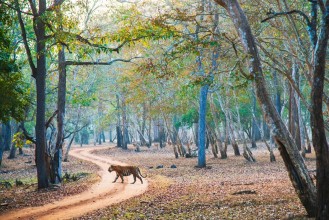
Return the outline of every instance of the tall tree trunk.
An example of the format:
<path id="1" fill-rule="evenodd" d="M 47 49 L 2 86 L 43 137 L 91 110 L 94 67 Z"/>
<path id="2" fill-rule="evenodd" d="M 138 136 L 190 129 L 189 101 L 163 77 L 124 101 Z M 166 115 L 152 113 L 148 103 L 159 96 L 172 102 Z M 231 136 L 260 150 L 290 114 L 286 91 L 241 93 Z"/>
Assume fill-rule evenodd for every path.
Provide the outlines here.
<path id="1" fill-rule="evenodd" d="M 275 71 L 274 70 L 273 75 L 274 87 L 276 88 L 275 97 L 275 107 L 279 114 L 281 114 L 282 105 L 281 104 L 281 95 L 279 87 L 277 72 Z"/>
<path id="2" fill-rule="evenodd" d="M 67 149 L 64 156 L 64 161 L 67 162 L 68 162 L 68 158 L 69 152 L 71 148 L 71 146 L 75 137 L 76 133 L 77 132 L 74 132 L 71 139 L 68 144 Z"/>
<path id="3" fill-rule="evenodd" d="M 148 126 L 148 132 L 147 130 L 148 136 L 148 141 L 149 139 L 148 146 L 149 147 L 151 147 L 152 143 L 151 129 L 152 127 L 152 120 L 150 116 Z"/>
<path id="4" fill-rule="evenodd" d="M 126 113 L 127 115 L 126 103 L 124 95 L 122 97 L 122 122 L 123 132 L 123 136 L 122 141 L 123 139 L 122 148 L 126 150 L 127 148 L 128 150 L 128 145 L 127 147 L 129 140 L 127 126 L 127 117 Z"/>
<path id="5" fill-rule="evenodd" d="M 0 168 L 2 164 L 2 162 L 4 149 L 4 145 L 3 130 L 3 126 L 5 125 L 1 124 L 0 123 L 1 128 L 0 126 Z"/>
<path id="6" fill-rule="evenodd" d="M 219 126 L 219 122 L 218 117 L 215 110 L 214 101 L 214 97 L 212 93 L 211 95 L 210 108 L 215 125 L 214 131 L 216 139 L 217 146 L 221 155 L 221 159 L 226 159 L 227 157 L 226 147 L 225 149 L 223 146 L 223 144 L 221 138 L 221 134 Z"/>
<path id="7" fill-rule="evenodd" d="M 316 210 L 316 191 L 307 169 L 294 141 L 281 119 L 271 100 L 266 88 L 266 85 L 257 48 L 254 37 L 247 19 L 237 0 L 214 0 L 226 9 L 239 35 L 243 47 L 249 58 L 248 61 L 250 74 L 254 79 L 257 97 L 262 107 L 264 117 L 269 125 L 273 126 L 274 138 L 277 144 L 293 185 L 303 205 L 310 216 L 315 216 Z M 325 192 L 329 192 L 328 184 L 320 186 L 326 188 Z M 329 200 L 329 194 L 324 194 L 324 199 Z M 322 100 L 323 99 L 318 99 L 318 104 L 322 105 Z M 323 169 L 328 171 L 329 164 Z M 322 115 L 321 108 L 316 108 L 316 110 L 320 110 L 320 114 Z M 322 91 L 318 94 L 322 98 Z M 327 178 L 329 178 L 329 174 L 326 174 Z M 328 146 L 325 150 L 328 151 Z M 323 139 L 321 140 L 327 142 Z"/>
<path id="8" fill-rule="evenodd" d="M 3 143 L 4 141 L 4 151 L 9 151 L 11 149 L 12 137 L 11 122 L 9 121 L 2 124 L 3 139 L 4 137 Z"/>
<path id="9" fill-rule="evenodd" d="M 198 123 L 193 123 L 193 131 L 194 131 L 193 135 L 193 139 L 196 146 L 200 146 L 199 145 L 198 139 L 199 141 L 198 126 L 199 126 Z"/>
<path id="10" fill-rule="evenodd" d="M 46 72 L 47 74 L 46 65 L 46 54 L 45 41 L 46 43 L 45 34 L 45 25 L 41 19 L 36 19 L 36 32 L 37 40 L 36 38 L 37 48 L 37 67 L 36 84 L 37 100 L 36 123 L 36 127 L 35 131 L 36 135 L 36 155 L 37 169 L 38 189 L 49 187 L 49 174 L 46 167 L 46 138 L 45 125 L 46 95 L 45 91 L 46 87 Z M 46 0 L 39 0 L 39 16 L 43 16 L 46 10 Z"/>
<path id="11" fill-rule="evenodd" d="M 153 122 L 153 142 L 159 142 L 159 132 L 160 124 L 159 119 L 154 119 Z"/>
<path id="12" fill-rule="evenodd" d="M 199 123 L 198 121 L 199 127 L 199 136 L 198 157 L 198 167 L 205 167 L 206 165 L 205 145 L 206 145 L 205 141 L 206 137 L 206 109 L 207 101 L 208 85 L 205 85 L 201 87 L 199 99 L 200 102 L 199 107 Z"/>
<path id="13" fill-rule="evenodd" d="M 273 152 L 274 144 L 272 140 L 273 139 L 271 136 L 270 140 L 271 138 L 270 142 L 271 142 L 269 145 L 265 138 L 261 129 L 258 127 L 259 130 L 261 134 L 261 138 L 264 143 L 266 146 L 270 154 L 270 162 L 275 162 L 276 160 L 275 156 Z M 255 116 L 254 112 L 252 112 L 253 116 L 254 119 L 255 117 Z M 258 126 L 258 124 L 255 125 Z"/>
<path id="14" fill-rule="evenodd" d="M 305 134 L 307 145 L 306 153 L 311 153 L 311 149 L 312 145 L 311 147 L 311 142 L 309 138 L 308 132 L 306 126 L 306 125 L 307 124 L 303 123 L 304 134 Z"/>
<path id="15" fill-rule="evenodd" d="M 142 119 L 141 132 L 140 136 L 141 144 L 142 146 L 146 146 L 147 145 L 146 141 L 144 137 L 146 128 L 146 103 L 144 102 L 142 106 L 142 112 L 143 110 Z"/>
<path id="16" fill-rule="evenodd" d="M 121 125 L 120 107 L 120 101 L 119 96 L 120 95 L 116 94 L 117 106 L 116 108 L 117 112 L 117 123 L 116 127 L 117 139 L 117 147 L 118 147 L 122 148 L 123 146 L 122 134 Z"/>
<path id="17" fill-rule="evenodd" d="M 251 151 L 247 145 L 247 143 L 246 138 L 242 129 L 241 121 L 240 116 L 239 109 L 237 105 L 236 96 L 235 91 L 233 91 L 235 100 L 236 102 L 236 106 L 235 104 L 237 116 L 238 129 L 238 133 L 240 137 L 240 138 L 243 142 L 243 155 L 246 160 L 250 162 L 256 162 L 256 160 L 253 155 Z"/>
<path id="18" fill-rule="evenodd" d="M 231 122 L 232 120 L 230 116 L 229 106 L 223 102 L 219 93 L 217 93 L 217 97 L 221 108 L 225 116 L 225 121 L 226 127 L 225 125 L 226 135 L 226 144 L 228 144 L 228 140 L 230 140 L 230 142 L 233 148 L 235 156 L 240 156 L 240 153 L 238 145 L 236 142 L 234 131 L 232 125 L 231 127 Z"/>
<path id="19" fill-rule="evenodd" d="M 65 55 L 64 46 L 60 45 L 60 49 L 58 53 L 59 71 L 58 87 L 58 91 L 57 110 L 58 110 L 57 117 L 57 131 L 56 148 L 52 163 L 53 165 L 51 170 L 52 174 L 51 177 L 52 175 L 55 179 L 51 181 L 53 182 L 51 183 L 57 184 L 61 182 L 62 178 L 62 156 L 64 140 L 64 120 L 65 116 L 66 94 L 66 76 Z"/>
<path id="20" fill-rule="evenodd" d="M 235 131 L 233 126 L 231 122 L 233 122 L 232 115 L 231 117 L 231 113 L 228 109 L 227 113 L 227 117 L 228 131 L 227 131 L 229 135 L 231 142 L 231 144 L 233 148 L 235 156 L 239 156 L 241 155 L 240 152 L 238 145 L 236 141 Z"/>
<path id="21" fill-rule="evenodd" d="M 289 86 L 289 131 L 293 137 L 296 143 L 299 150 L 301 149 L 301 144 L 300 140 L 299 127 L 298 111 L 298 107 L 296 101 L 296 93 L 292 85 L 290 83 Z M 294 61 L 292 67 L 292 78 L 294 79 L 295 83 L 297 82 L 298 68 Z"/>
<path id="22" fill-rule="evenodd" d="M 305 157 L 306 151 L 305 135 L 304 130 L 303 120 L 302 116 L 301 107 L 300 98 L 297 96 L 295 97 L 297 105 L 298 115 L 299 123 L 298 121 L 300 138 L 301 148 L 301 153 L 303 157 Z"/>
<path id="23" fill-rule="evenodd" d="M 259 131 L 256 118 L 254 116 L 252 119 L 252 129 L 251 142 L 252 146 L 251 147 L 253 148 L 257 148 L 256 139 L 257 141 L 257 135 L 259 132 Z M 255 116 L 256 108 L 256 98 L 254 92 L 252 92 L 252 111 Z"/>
<path id="24" fill-rule="evenodd" d="M 109 142 L 112 143 L 113 141 L 112 127 L 112 125 L 110 125 L 109 130 Z"/>
<path id="25" fill-rule="evenodd" d="M 329 152 L 329 148 L 325 132 L 322 108 L 323 100 L 324 79 L 326 72 L 325 68 L 326 66 L 326 57 L 329 34 L 329 1 L 327 0 L 323 14 L 320 31 L 317 44 L 315 48 L 314 57 L 313 76 L 313 80 L 311 93 L 312 101 L 311 123 L 313 144 L 316 155 L 316 171 L 317 201 L 317 219 L 329 219 Z"/>
<path id="26" fill-rule="evenodd" d="M 175 141 L 174 136 L 174 131 L 171 130 L 169 126 L 167 118 L 164 114 L 165 113 L 161 112 L 164 119 L 164 123 L 168 132 L 168 133 L 170 140 L 168 141 L 168 145 L 172 145 L 173 147 L 174 154 L 176 159 L 179 158 L 179 157 Z M 175 120 L 174 118 L 173 121 Z"/>

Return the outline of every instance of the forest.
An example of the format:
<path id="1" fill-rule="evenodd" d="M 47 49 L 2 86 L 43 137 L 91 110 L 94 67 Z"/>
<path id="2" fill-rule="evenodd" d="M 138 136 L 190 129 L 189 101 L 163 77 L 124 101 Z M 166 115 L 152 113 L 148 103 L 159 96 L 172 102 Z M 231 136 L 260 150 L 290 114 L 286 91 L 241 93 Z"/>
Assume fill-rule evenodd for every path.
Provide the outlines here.
<path id="1" fill-rule="evenodd" d="M 329 219 L 329 148 L 326 136 L 329 130 L 329 107 L 328 78 L 329 0 L 182 0 L 0 0 L 0 219 L 250 219 Z M 123 171 L 124 178 L 110 169 L 112 165 L 133 166 L 133 171 Z M 137 173 L 137 181 L 134 172 L 139 169 L 142 177 Z"/>

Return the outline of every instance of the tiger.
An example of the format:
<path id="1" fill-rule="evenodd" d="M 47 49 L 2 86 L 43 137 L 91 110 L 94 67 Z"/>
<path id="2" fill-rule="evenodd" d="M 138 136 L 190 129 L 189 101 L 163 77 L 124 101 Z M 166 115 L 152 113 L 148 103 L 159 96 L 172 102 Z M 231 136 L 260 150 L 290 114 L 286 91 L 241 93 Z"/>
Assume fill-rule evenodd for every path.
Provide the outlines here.
<path id="1" fill-rule="evenodd" d="M 134 182 L 130 184 L 134 184 L 136 181 L 136 177 L 140 179 L 140 180 L 143 185 L 143 181 L 141 177 L 146 178 L 147 176 L 144 177 L 141 173 L 139 168 L 136 166 L 127 166 L 115 165 L 111 165 L 108 169 L 109 172 L 115 171 L 116 173 L 116 177 L 113 182 L 114 184 L 119 177 L 120 177 L 122 181 L 122 184 L 124 181 L 123 176 L 128 176 L 132 174 L 134 179 Z"/>

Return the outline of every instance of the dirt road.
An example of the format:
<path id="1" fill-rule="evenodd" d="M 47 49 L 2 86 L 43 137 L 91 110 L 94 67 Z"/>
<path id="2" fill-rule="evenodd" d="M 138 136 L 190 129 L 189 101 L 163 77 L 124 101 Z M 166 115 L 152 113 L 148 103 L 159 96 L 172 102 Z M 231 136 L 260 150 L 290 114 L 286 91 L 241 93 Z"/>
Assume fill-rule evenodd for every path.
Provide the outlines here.
<path id="1" fill-rule="evenodd" d="M 145 178 L 144 185 L 137 181 L 135 184 L 130 184 L 133 180 L 132 175 L 125 179 L 125 183 L 112 183 L 115 177 L 115 172 L 109 173 L 107 170 L 110 164 L 117 164 L 126 165 L 123 163 L 109 159 L 110 158 L 93 155 L 92 153 L 95 149 L 95 147 L 89 148 L 73 148 L 69 154 L 77 158 L 92 162 L 99 166 L 101 169 L 100 173 L 101 181 L 92 186 L 89 190 L 77 195 L 71 196 L 59 201 L 39 207 L 26 208 L 21 210 L 16 210 L 0 216 L 0 219 L 45 219 L 69 219 L 74 217 L 78 217 L 88 212 L 107 207 L 112 204 L 120 202 L 141 194 L 147 190 L 148 183 Z M 97 147 L 96 149 L 101 149 L 103 148 Z"/>

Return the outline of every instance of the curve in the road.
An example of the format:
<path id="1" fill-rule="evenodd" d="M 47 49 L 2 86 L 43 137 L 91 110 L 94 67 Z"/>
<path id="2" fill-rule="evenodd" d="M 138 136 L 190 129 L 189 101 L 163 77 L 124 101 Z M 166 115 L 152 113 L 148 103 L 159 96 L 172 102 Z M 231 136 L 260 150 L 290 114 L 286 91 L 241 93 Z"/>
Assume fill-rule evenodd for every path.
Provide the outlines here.
<path id="1" fill-rule="evenodd" d="M 23 209 L 12 211 L 3 215 L 0 215 L 0 219 L 43 219 L 47 220 L 52 219 L 68 219 L 81 216 L 86 213 L 94 211 L 128 199 L 144 193 L 147 189 L 148 183 L 146 179 L 143 184 L 136 181 L 135 185 L 127 183 L 132 181 L 129 176 L 129 181 L 125 181 L 125 183 L 112 183 L 115 177 L 115 172 L 110 173 L 107 171 L 109 164 L 117 164 L 126 165 L 123 163 L 97 155 L 93 155 L 91 152 L 105 147 L 92 147 L 88 148 L 73 148 L 70 153 L 74 157 L 94 163 L 102 169 L 98 172 L 101 178 L 101 181 L 95 184 L 87 191 L 73 196 L 67 197 L 62 200 L 58 201 L 38 207 L 25 208 Z"/>

